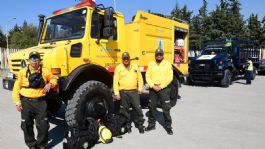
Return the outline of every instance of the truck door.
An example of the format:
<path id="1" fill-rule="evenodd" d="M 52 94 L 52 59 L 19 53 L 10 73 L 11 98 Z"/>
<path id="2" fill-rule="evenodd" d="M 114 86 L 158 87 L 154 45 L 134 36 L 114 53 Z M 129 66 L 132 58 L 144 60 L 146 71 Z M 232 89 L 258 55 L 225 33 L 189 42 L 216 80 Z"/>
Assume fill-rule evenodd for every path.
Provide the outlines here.
<path id="1" fill-rule="evenodd" d="M 93 64 L 94 63 L 100 65 L 106 68 L 112 67 L 117 63 L 118 55 L 120 55 L 120 49 L 118 48 L 117 35 L 117 20 L 115 16 L 113 18 L 113 29 L 112 31 L 113 33 L 111 37 L 105 37 L 103 31 L 104 33 L 104 27 L 106 22 L 104 22 L 104 14 L 99 12 L 94 11 L 92 14 L 91 23 L 91 31 L 90 38 L 91 36 L 90 45 L 90 56 Z"/>

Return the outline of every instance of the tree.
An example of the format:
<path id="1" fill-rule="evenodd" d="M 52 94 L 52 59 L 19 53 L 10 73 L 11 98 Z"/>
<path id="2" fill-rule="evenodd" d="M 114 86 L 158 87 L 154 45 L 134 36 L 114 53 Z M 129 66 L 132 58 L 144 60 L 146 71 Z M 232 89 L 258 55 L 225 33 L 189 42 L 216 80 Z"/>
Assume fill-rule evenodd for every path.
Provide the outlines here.
<path id="1" fill-rule="evenodd" d="M 187 6 L 185 4 L 183 8 L 179 9 L 178 3 L 177 2 L 175 8 L 171 11 L 171 15 L 170 18 L 177 21 L 187 21 L 185 22 L 190 23 L 191 21 L 192 14 L 193 12 L 188 10 Z"/>
<path id="2" fill-rule="evenodd" d="M 190 47 L 196 50 L 200 50 L 202 42 L 209 39 L 207 36 L 207 31 L 209 27 L 208 25 L 209 23 L 207 5 L 207 1 L 205 0 L 203 0 L 203 5 L 199 10 L 199 14 L 193 17 L 190 24 Z"/>
<path id="3" fill-rule="evenodd" d="M 32 24 L 28 25 L 28 24 L 25 20 L 22 26 L 22 27 L 15 26 L 13 30 L 10 33 L 10 48 L 18 49 L 22 49 L 30 47 L 35 45 L 36 38 L 37 36 L 37 27 L 33 26 Z"/>
<path id="4" fill-rule="evenodd" d="M 6 38 L 1 29 L 0 27 L 0 47 L 6 47 Z"/>
<path id="5" fill-rule="evenodd" d="M 242 38 L 246 36 L 246 32 L 245 23 L 243 19 L 243 17 L 240 12 L 241 8 L 240 7 L 241 5 L 238 0 L 229 0 L 228 7 L 227 17 L 228 21 L 228 28 L 227 32 L 231 35 L 232 39 L 233 37 Z"/>
<path id="6" fill-rule="evenodd" d="M 256 14 L 251 14 L 248 20 L 247 28 L 247 32 L 248 38 L 249 39 L 254 42 L 256 47 L 259 47 L 261 44 L 261 36 L 262 32 L 261 23 L 258 19 L 258 15 Z"/>
<path id="7" fill-rule="evenodd" d="M 211 12 L 209 17 L 210 21 L 209 30 L 207 34 L 208 37 L 213 40 L 219 38 L 226 38 L 230 37 L 230 33 L 228 31 L 228 20 L 227 16 L 228 10 L 228 2 L 227 4 L 226 0 L 220 0 L 220 4 L 216 6 L 216 9 Z"/>
<path id="8" fill-rule="evenodd" d="M 262 23 L 261 35 L 260 42 L 260 47 L 264 49 L 265 47 L 265 16 L 264 16 L 261 23 Z"/>

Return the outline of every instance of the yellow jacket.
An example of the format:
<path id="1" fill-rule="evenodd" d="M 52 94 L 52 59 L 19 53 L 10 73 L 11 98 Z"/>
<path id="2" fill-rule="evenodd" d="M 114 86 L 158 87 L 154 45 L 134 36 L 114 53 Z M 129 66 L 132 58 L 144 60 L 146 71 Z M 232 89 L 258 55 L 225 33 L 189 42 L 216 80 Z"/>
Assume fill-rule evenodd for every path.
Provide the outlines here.
<path id="1" fill-rule="evenodd" d="M 247 60 L 247 66 L 246 70 L 249 71 L 253 71 L 253 64 L 251 60 Z"/>
<path id="2" fill-rule="evenodd" d="M 146 72 L 146 80 L 148 84 L 150 87 L 151 89 L 155 84 L 157 85 L 159 84 L 162 89 L 166 87 L 172 82 L 173 78 L 173 73 L 172 66 L 168 61 L 164 60 L 163 59 L 161 63 L 154 62 L 156 61 L 151 62 L 148 66 L 148 68 Z"/>
<path id="3" fill-rule="evenodd" d="M 120 64 L 115 68 L 113 85 L 114 93 L 115 95 L 119 95 L 119 91 L 122 90 L 131 90 L 138 89 L 138 91 L 142 91 L 143 85 L 143 79 L 140 71 L 137 65 L 132 63 L 131 63 L 128 70 L 124 65 L 125 64 Z"/>
<path id="4" fill-rule="evenodd" d="M 29 86 L 29 82 L 27 77 L 26 79 L 26 74 L 28 67 L 21 69 L 18 74 L 17 79 L 15 82 L 13 89 L 12 96 L 14 104 L 16 104 L 20 103 L 20 95 L 30 98 L 36 98 L 45 96 L 46 94 L 43 90 L 42 88 L 35 89 L 33 88 L 26 88 Z M 46 68 L 42 68 L 42 75 L 45 82 L 45 84 L 50 83 L 52 84 L 52 88 L 53 87 L 57 85 L 57 80 L 56 76 L 53 76 L 51 72 L 47 69 Z M 41 70 L 33 71 L 35 70 L 30 70 L 31 73 L 39 72 Z"/>

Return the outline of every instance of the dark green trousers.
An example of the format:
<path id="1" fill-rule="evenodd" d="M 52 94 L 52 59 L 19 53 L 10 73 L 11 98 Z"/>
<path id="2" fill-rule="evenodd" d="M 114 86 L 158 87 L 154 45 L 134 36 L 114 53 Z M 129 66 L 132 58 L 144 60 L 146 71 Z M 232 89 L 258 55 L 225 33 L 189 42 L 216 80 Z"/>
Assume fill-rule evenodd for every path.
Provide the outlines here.
<path id="1" fill-rule="evenodd" d="M 134 91 L 120 91 L 121 101 L 121 114 L 125 116 L 127 120 L 127 124 L 130 125 L 130 118 L 131 120 L 130 113 L 130 107 L 132 107 L 132 108 L 135 113 L 134 118 L 134 122 L 136 123 L 137 127 L 143 127 L 144 120 L 143 115 L 143 113 L 140 104 L 140 97 L 137 91 L 136 90 Z"/>
<path id="2" fill-rule="evenodd" d="M 47 105 L 45 100 L 43 99 L 38 100 L 34 99 L 35 100 L 24 97 L 23 96 L 21 100 L 23 111 L 22 109 L 21 116 L 21 127 L 24 133 L 24 137 L 26 145 L 30 147 L 37 145 L 42 146 L 43 146 L 47 145 L 48 141 L 48 133 L 49 125 L 47 115 Z M 37 141 L 35 138 L 34 130 L 33 128 L 34 124 L 34 120 L 35 120 L 38 133 L 37 136 Z"/>
<path id="3" fill-rule="evenodd" d="M 149 106 L 149 117 L 148 122 L 150 126 L 155 126 L 156 120 L 155 116 L 156 114 L 157 103 L 160 102 L 162 110 L 163 110 L 163 114 L 165 122 L 165 127 L 170 128 L 171 128 L 172 120 L 170 114 L 171 105 L 170 104 L 170 87 L 166 87 L 158 92 L 152 89 L 149 90 L 150 101 Z"/>

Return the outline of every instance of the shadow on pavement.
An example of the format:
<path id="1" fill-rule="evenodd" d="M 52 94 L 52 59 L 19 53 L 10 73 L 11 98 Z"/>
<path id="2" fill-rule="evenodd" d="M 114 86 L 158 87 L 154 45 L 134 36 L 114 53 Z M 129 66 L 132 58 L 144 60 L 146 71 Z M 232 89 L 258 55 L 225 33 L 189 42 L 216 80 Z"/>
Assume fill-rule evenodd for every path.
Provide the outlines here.
<path id="1" fill-rule="evenodd" d="M 63 104 L 58 112 L 55 117 L 50 117 L 49 120 L 50 123 L 55 125 L 55 127 L 49 130 L 49 135 L 47 148 L 49 149 L 53 148 L 58 144 L 62 142 L 64 138 L 65 129 L 67 128 L 67 125 L 64 118 L 65 109 L 65 105 Z"/>

